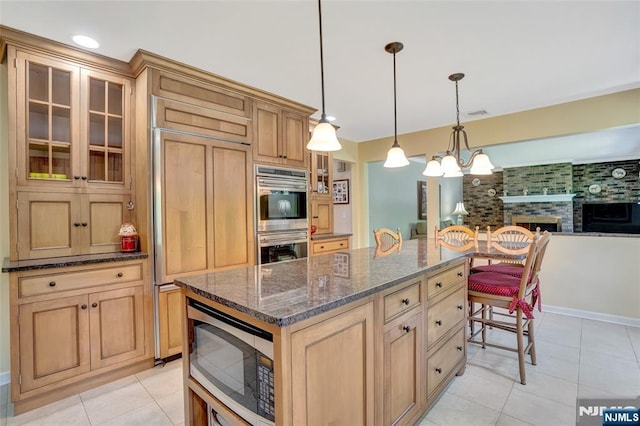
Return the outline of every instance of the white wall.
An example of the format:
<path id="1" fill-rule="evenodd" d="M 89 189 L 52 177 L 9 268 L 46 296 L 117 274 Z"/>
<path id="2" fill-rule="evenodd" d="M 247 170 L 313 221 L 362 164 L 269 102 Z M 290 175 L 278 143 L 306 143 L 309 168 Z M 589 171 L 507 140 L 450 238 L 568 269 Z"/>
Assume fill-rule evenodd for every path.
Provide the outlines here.
<path id="1" fill-rule="evenodd" d="M 640 325 L 640 236 L 632 237 L 611 237 L 605 236 L 563 235 L 557 234 L 552 236 L 542 266 L 541 283 L 543 310 L 545 305 L 579 311 L 636 319 L 636 325 Z"/>

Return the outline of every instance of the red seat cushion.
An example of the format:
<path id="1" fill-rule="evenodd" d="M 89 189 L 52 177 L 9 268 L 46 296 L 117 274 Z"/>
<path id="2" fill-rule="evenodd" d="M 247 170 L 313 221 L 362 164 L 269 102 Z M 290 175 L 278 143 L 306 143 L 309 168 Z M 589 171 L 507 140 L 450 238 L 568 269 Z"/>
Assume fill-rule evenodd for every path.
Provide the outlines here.
<path id="1" fill-rule="evenodd" d="M 468 290 L 471 291 L 500 296 L 513 297 L 509 307 L 509 313 L 512 313 L 519 306 L 527 318 L 533 319 L 533 306 L 538 302 L 538 308 L 540 311 L 539 286 L 539 281 L 535 283 L 532 299 L 532 305 L 523 299 L 518 299 L 521 278 L 518 278 L 514 276 L 496 272 L 479 272 L 468 276 Z"/>
<path id="2" fill-rule="evenodd" d="M 512 276 L 514 277 L 521 278 L 524 270 L 523 266 L 518 266 L 506 264 L 493 264 L 489 265 L 474 266 L 472 269 L 472 273 L 485 272 L 490 272 L 499 273 Z"/>

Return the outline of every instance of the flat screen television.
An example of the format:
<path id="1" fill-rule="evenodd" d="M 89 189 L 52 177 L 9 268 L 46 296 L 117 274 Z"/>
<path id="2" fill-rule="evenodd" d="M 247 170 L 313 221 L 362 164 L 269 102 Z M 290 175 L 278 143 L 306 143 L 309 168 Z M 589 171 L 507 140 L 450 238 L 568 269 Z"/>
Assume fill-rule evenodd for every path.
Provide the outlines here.
<path id="1" fill-rule="evenodd" d="M 623 233 L 632 234 L 640 234 L 640 204 L 636 202 L 634 203 L 587 203 L 583 204 L 582 211 L 583 222 L 582 227 L 583 232 Z"/>

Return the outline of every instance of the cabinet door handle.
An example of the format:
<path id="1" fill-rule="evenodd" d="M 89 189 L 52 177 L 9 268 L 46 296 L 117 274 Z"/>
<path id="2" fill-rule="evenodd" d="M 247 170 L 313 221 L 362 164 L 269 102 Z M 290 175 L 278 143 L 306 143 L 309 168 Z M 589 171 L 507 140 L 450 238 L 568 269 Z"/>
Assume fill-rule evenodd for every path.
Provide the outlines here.
<path id="1" fill-rule="evenodd" d="M 88 179 L 87 176 L 82 176 L 81 179 L 86 181 Z"/>
<path id="2" fill-rule="evenodd" d="M 459 305 L 457 306 L 458 310 L 462 310 L 463 309 L 463 305 Z"/>
<path id="3" fill-rule="evenodd" d="M 123 273 L 121 272 L 120 271 L 117 275 L 118 279 L 119 278 L 123 277 Z"/>
<path id="4" fill-rule="evenodd" d="M 442 282 L 437 282 L 435 286 L 437 287 L 435 288 L 442 288 Z"/>
<path id="5" fill-rule="evenodd" d="M 442 372 L 442 369 L 440 368 L 435 368 L 435 371 L 439 374 L 443 373 Z"/>
<path id="6" fill-rule="evenodd" d="M 411 327 L 407 325 L 402 327 L 403 331 L 407 332 L 407 333 L 411 331 Z"/>
<path id="7" fill-rule="evenodd" d="M 318 216 L 312 216 L 313 219 L 317 219 L 320 217 Z"/>
<path id="8" fill-rule="evenodd" d="M 80 223 L 76 223 L 78 222 L 74 223 L 75 228 L 76 227 L 79 227 L 80 225 Z"/>
<path id="9" fill-rule="evenodd" d="M 442 321 L 441 320 L 437 320 L 435 321 L 436 325 L 440 326 L 442 325 Z"/>
<path id="10" fill-rule="evenodd" d="M 49 281 L 49 285 L 50 287 L 54 287 L 56 286 L 56 282 L 55 281 L 51 281 L 50 283 Z"/>
<path id="11" fill-rule="evenodd" d="M 462 272 L 458 272 L 457 275 L 458 277 L 462 277 L 464 274 Z"/>
<path id="12" fill-rule="evenodd" d="M 288 157 L 285 155 L 281 156 L 285 159 Z"/>
<path id="13" fill-rule="evenodd" d="M 87 227 L 88 225 L 88 223 L 84 222 L 82 224 L 83 227 Z"/>
<path id="14" fill-rule="evenodd" d="M 463 347 L 461 346 L 457 346 L 457 350 L 460 351 L 464 350 L 463 349 Z"/>
<path id="15" fill-rule="evenodd" d="M 402 301 L 403 304 L 408 305 L 410 304 L 410 300 L 407 298 L 403 299 L 402 299 L 401 303 Z"/>
<path id="16" fill-rule="evenodd" d="M 93 302 L 91 306 L 94 308 L 95 308 L 99 305 L 95 302 Z"/>
<path id="17" fill-rule="evenodd" d="M 81 309 L 85 310 L 86 308 L 87 310 L 87 306 L 88 305 L 85 304 L 81 305 Z"/>

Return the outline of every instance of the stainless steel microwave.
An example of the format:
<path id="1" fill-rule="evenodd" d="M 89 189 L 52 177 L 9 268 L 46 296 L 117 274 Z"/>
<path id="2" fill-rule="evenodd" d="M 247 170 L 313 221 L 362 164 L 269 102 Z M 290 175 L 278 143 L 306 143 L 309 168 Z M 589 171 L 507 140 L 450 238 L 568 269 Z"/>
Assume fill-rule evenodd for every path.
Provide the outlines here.
<path id="1" fill-rule="evenodd" d="M 267 166 L 256 166 L 256 190 L 257 194 L 256 211 L 257 232 L 285 231 L 290 230 L 306 230 L 308 226 L 307 204 L 308 184 L 307 172 L 303 170 L 279 168 Z"/>
<path id="2" fill-rule="evenodd" d="M 191 329 L 189 361 L 189 374 L 212 395 L 232 411 L 252 425 L 259 426 L 274 426 L 275 417 L 273 355 L 273 338 L 272 334 L 201 303 L 190 299 L 187 309 L 187 315 Z M 231 424 L 232 422 L 223 418 L 224 413 L 216 413 L 213 424 Z"/>

